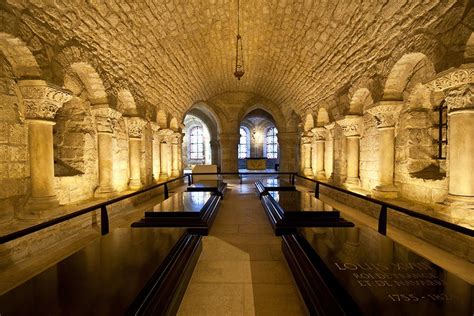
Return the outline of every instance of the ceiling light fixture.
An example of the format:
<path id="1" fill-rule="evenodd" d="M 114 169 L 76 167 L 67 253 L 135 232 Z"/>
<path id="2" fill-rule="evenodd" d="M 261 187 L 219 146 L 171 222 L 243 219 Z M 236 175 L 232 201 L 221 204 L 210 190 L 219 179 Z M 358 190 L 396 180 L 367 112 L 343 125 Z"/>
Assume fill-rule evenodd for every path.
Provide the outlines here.
<path id="1" fill-rule="evenodd" d="M 239 81 L 242 76 L 243 76 L 245 72 L 244 69 L 243 50 L 242 45 L 242 38 L 240 34 L 240 0 L 237 0 L 237 28 L 236 49 L 236 61 L 234 75 Z"/>

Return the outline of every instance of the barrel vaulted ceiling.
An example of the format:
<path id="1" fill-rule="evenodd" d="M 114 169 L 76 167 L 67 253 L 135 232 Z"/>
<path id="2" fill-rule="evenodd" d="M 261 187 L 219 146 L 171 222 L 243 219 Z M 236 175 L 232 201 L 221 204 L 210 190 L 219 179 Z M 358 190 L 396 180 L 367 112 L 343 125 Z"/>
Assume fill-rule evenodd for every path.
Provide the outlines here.
<path id="1" fill-rule="evenodd" d="M 240 82 L 234 78 L 236 22 L 236 0 L 3 0 L 0 5 L 1 19 L 0 30 L 20 37 L 33 52 L 43 70 L 44 76 L 53 76 L 55 56 L 69 46 L 77 46 L 89 53 L 107 89 L 115 86 L 118 82 L 127 84 L 137 100 L 181 115 L 195 102 L 228 91 L 241 91 L 255 93 L 280 105 L 286 113 L 290 108 L 300 114 L 343 91 L 362 78 L 383 82 L 394 63 L 405 53 L 420 51 L 430 57 L 438 72 L 461 62 L 464 46 L 474 27 L 474 17 L 471 0 L 241 0 L 241 29 L 246 73 Z"/>

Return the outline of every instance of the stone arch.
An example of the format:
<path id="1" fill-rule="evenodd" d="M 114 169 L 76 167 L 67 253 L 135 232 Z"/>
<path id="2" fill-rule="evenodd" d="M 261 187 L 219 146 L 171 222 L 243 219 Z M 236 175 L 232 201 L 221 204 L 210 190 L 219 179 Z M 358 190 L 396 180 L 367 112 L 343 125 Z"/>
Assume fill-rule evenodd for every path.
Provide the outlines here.
<path id="1" fill-rule="evenodd" d="M 474 61 L 474 32 L 472 32 L 466 44 L 464 52 L 464 59 L 465 63 L 473 63 Z"/>
<path id="2" fill-rule="evenodd" d="M 365 111 L 368 108 L 374 103 L 373 100 L 372 96 L 370 92 L 367 88 L 359 88 L 359 89 L 355 91 L 350 101 L 348 115 L 362 115 Z"/>
<path id="3" fill-rule="evenodd" d="M 102 103 L 108 103 L 107 96 L 102 80 L 99 75 L 94 68 L 90 65 L 86 63 L 82 62 L 70 64 L 71 69 L 73 69 L 78 75 L 83 83 L 91 101 L 93 104 Z"/>
<path id="4" fill-rule="evenodd" d="M 303 129 L 305 132 L 309 131 L 314 128 L 314 118 L 312 114 L 311 113 L 307 113 L 309 114 L 306 114 L 303 124 Z"/>
<path id="5" fill-rule="evenodd" d="M 188 115 L 192 115 L 196 117 L 202 121 L 206 126 L 209 133 L 210 139 L 209 138 L 210 146 L 211 160 L 213 164 L 220 166 L 220 158 L 221 154 L 219 146 L 219 136 L 222 130 L 221 122 L 220 118 L 219 113 L 214 110 L 214 108 L 207 103 L 202 101 L 200 101 L 193 104 L 188 110 L 184 116 L 183 125 Z M 183 148 L 183 153 L 185 153 L 184 146 Z"/>
<path id="6" fill-rule="evenodd" d="M 421 83 L 417 83 L 414 87 L 407 100 L 409 110 L 419 110 L 423 109 L 428 110 L 432 109 L 432 93 L 430 89 L 425 85 Z"/>
<path id="7" fill-rule="evenodd" d="M 213 107 L 204 102 L 196 102 L 188 109 L 187 113 L 188 113 L 194 110 L 198 110 L 204 114 L 209 118 L 212 120 L 215 125 L 217 130 L 215 132 L 218 134 L 220 134 L 222 130 L 222 127 L 220 118 L 219 113 L 216 112 Z M 185 116 L 184 114 L 183 118 L 183 120 Z"/>
<path id="8" fill-rule="evenodd" d="M 264 111 L 271 115 L 273 119 L 278 131 L 282 132 L 286 131 L 286 121 L 283 115 L 278 107 L 270 101 L 259 98 L 252 98 L 242 107 L 239 113 L 238 118 L 238 122 L 240 122 L 251 112 L 259 109 Z"/>
<path id="9" fill-rule="evenodd" d="M 410 83 L 415 84 L 423 80 L 435 76 L 435 71 L 434 66 L 427 56 L 422 53 L 416 52 L 403 55 L 395 64 L 391 70 L 387 78 L 382 99 L 385 101 L 399 101 L 404 100 L 405 93 L 409 93 L 410 87 L 409 88 Z"/>
<path id="10" fill-rule="evenodd" d="M 131 115 L 137 115 L 137 106 L 135 100 L 135 99 L 132 94 L 128 89 L 120 89 L 117 93 L 117 110 L 123 113 Z"/>
<path id="11" fill-rule="evenodd" d="M 160 129 L 164 129 L 168 128 L 168 126 L 167 113 L 163 110 L 159 110 L 156 115 L 156 121 L 158 124 L 160 128 Z"/>
<path id="12" fill-rule="evenodd" d="M 316 123 L 316 127 L 322 127 L 328 124 L 329 122 L 329 115 L 326 109 L 322 107 L 320 109 L 319 107 Z"/>
<path id="13" fill-rule="evenodd" d="M 42 73 L 38 64 L 35 58 L 24 42 L 17 38 L 7 33 L 0 32 L 0 50 L 3 54 L 10 65 L 11 65 L 13 73 L 17 78 L 33 79 L 41 77 Z"/>
<path id="14" fill-rule="evenodd" d="M 174 131 L 178 131 L 180 127 L 178 121 L 175 117 L 172 117 L 169 124 L 169 128 Z"/>

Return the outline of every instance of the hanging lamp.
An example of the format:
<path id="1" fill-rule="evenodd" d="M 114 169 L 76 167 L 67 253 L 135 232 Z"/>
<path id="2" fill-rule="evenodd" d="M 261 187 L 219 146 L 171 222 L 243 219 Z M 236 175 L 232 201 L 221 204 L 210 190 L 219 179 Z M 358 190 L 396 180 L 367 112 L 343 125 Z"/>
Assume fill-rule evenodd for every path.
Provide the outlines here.
<path id="1" fill-rule="evenodd" d="M 243 76 L 245 72 L 244 69 L 243 50 L 242 45 L 242 38 L 240 34 L 240 0 L 237 0 L 237 26 L 236 47 L 236 59 L 234 75 L 239 81 L 242 76 Z"/>

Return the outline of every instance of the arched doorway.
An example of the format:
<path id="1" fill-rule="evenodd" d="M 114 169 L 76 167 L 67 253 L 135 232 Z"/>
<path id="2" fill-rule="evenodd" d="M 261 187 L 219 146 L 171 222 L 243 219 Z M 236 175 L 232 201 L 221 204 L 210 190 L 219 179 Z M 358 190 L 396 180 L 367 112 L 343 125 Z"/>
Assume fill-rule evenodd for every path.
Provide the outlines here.
<path id="1" fill-rule="evenodd" d="M 250 159 L 265 159 L 265 164 L 260 168 L 273 170 L 278 169 L 280 154 L 278 139 L 278 131 L 273 116 L 267 112 L 261 109 L 255 109 L 247 114 L 240 123 L 239 127 L 240 137 L 238 155 L 238 165 L 241 170 L 249 169 L 247 161 Z"/>
<path id="2" fill-rule="evenodd" d="M 218 136 L 220 128 L 219 123 L 211 111 L 205 104 L 197 103 L 186 114 L 183 122 L 184 126 L 183 131 L 184 135 L 183 140 L 182 156 L 184 169 L 190 170 L 194 165 L 213 164 L 220 168 L 220 160 Z"/>

